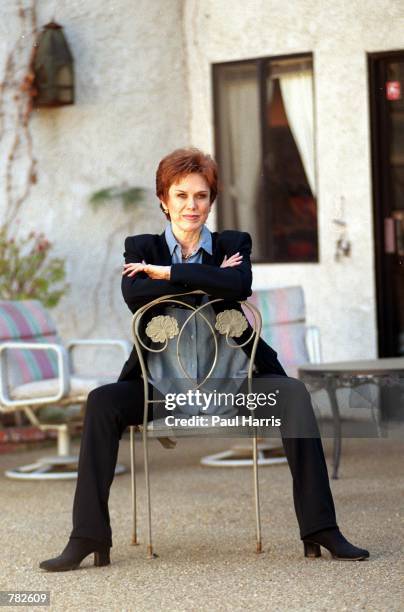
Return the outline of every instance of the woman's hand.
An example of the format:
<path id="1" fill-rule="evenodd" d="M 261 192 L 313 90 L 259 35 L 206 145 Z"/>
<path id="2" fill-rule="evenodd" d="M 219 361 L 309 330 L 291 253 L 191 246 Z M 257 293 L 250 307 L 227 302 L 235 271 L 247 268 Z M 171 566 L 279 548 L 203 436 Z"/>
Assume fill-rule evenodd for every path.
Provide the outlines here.
<path id="1" fill-rule="evenodd" d="M 241 256 L 238 252 L 233 255 L 227 259 L 227 258 L 226 254 L 225 256 L 222 263 L 220 267 L 223 268 L 229 267 L 233 267 L 238 265 L 241 264 L 242 260 L 242 254 Z"/>
<path id="2" fill-rule="evenodd" d="M 147 265 L 143 259 L 142 263 L 132 263 L 124 264 L 122 273 L 123 275 L 127 274 L 128 277 L 133 277 L 136 273 L 141 272 L 145 272 L 149 277 L 153 279 L 170 280 L 171 266 L 163 266 L 148 264 Z"/>

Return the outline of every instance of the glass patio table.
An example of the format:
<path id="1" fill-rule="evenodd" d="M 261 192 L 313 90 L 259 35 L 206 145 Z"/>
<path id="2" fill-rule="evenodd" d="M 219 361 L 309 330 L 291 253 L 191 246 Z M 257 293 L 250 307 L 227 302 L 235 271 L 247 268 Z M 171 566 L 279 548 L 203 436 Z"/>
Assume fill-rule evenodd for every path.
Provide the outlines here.
<path id="1" fill-rule="evenodd" d="M 382 405 L 383 390 L 387 387 L 396 387 L 399 407 L 401 411 L 401 418 L 404 413 L 404 357 L 392 357 L 367 360 L 359 360 L 323 363 L 319 364 L 304 364 L 298 367 L 298 378 L 303 381 L 310 393 L 323 388 L 327 392 L 332 413 L 334 446 L 333 451 L 333 469 L 332 478 L 337 479 L 341 453 L 342 425 L 337 390 L 345 387 L 354 390 L 359 390 L 364 385 L 371 383 L 376 384 L 380 389 L 379 405 Z"/>

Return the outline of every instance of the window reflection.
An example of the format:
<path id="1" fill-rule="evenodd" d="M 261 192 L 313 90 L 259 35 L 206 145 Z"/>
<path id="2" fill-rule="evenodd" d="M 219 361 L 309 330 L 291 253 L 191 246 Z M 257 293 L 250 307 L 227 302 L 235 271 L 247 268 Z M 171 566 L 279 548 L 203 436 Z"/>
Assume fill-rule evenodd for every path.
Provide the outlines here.
<path id="1" fill-rule="evenodd" d="M 312 66 L 311 57 L 278 60 L 256 60 L 217 65 L 215 83 L 217 142 L 218 158 L 222 184 L 218 212 L 219 229 L 232 228 L 251 232 L 254 244 L 253 261 L 289 262 L 318 261 L 317 215 Z"/>

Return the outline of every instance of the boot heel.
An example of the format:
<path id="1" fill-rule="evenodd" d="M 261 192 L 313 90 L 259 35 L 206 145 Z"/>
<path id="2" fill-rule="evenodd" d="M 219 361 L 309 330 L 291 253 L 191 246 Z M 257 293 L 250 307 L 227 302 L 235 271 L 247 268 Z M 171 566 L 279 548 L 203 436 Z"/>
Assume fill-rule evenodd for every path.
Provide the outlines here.
<path id="1" fill-rule="evenodd" d="M 317 544 L 312 542 L 305 542 L 304 540 L 304 556 L 310 558 L 316 558 L 321 556 L 321 552 L 320 545 Z"/>
<path id="2" fill-rule="evenodd" d="M 101 566 L 105 566 L 110 564 L 110 551 L 111 550 L 108 549 L 101 551 L 95 551 L 94 554 L 94 566 L 100 567 Z"/>

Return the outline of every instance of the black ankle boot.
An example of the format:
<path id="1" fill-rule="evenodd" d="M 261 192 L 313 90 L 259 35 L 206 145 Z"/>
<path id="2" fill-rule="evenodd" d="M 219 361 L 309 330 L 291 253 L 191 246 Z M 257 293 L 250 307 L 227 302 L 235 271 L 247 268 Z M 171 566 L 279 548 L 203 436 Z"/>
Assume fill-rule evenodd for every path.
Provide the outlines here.
<path id="1" fill-rule="evenodd" d="M 110 564 L 110 544 L 101 542 L 88 538 L 70 538 L 68 543 L 60 555 L 52 559 L 42 561 L 39 565 L 39 567 L 48 571 L 66 571 L 78 568 L 82 560 L 90 554 L 94 552 L 94 566 L 104 566 Z"/>
<path id="2" fill-rule="evenodd" d="M 310 534 L 303 538 L 304 548 L 304 556 L 312 558 L 321 556 L 321 552 L 320 545 L 329 550 L 333 558 L 343 560 L 362 560 L 369 557 L 369 552 L 365 549 L 359 548 L 353 545 L 343 536 L 338 528 L 329 528 Z"/>

